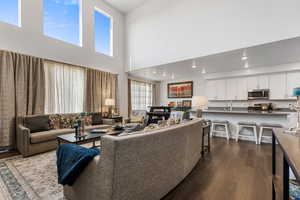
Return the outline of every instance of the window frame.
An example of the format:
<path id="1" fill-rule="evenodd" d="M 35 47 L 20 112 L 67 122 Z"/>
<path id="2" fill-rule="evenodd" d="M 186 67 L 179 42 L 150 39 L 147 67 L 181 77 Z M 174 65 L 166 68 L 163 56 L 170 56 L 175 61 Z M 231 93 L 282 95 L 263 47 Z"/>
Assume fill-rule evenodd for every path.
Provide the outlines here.
<path id="1" fill-rule="evenodd" d="M 94 22 L 93 26 L 94 32 L 94 48 L 95 52 L 100 54 L 103 55 L 107 56 L 114 57 L 114 47 L 113 49 L 114 39 L 113 35 L 114 31 L 114 19 L 112 15 L 111 15 L 107 12 L 95 6 L 93 12 L 93 16 Z M 96 40 L 95 42 L 96 35 L 96 31 L 95 27 L 96 23 L 95 18 L 95 12 L 97 12 L 109 18 L 110 20 L 110 52 L 108 56 L 107 54 L 97 51 L 96 48 Z"/>
<path id="2" fill-rule="evenodd" d="M 79 8 L 79 38 L 79 42 L 78 44 L 74 44 L 74 43 L 51 36 L 45 34 L 45 7 L 44 2 L 47 0 L 41 0 L 43 1 L 42 4 L 43 4 L 42 9 L 43 16 L 42 21 L 43 35 L 46 37 L 60 41 L 65 43 L 79 47 L 83 47 L 83 4 L 83 0 L 78 0 Z"/>

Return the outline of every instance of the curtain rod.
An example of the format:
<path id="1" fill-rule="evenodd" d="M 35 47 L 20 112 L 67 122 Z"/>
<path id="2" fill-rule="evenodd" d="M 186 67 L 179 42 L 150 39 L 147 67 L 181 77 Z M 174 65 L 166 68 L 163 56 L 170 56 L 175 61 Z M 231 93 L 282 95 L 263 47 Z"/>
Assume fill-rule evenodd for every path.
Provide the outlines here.
<path id="1" fill-rule="evenodd" d="M 34 58 L 44 59 L 44 61 L 54 62 L 67 65 L 72 65 L 76 67 L 79 67 L 89 69 L 99 70 L 100 71 L 107 72 L 107 71 L 100 70 L 95 68 L 88 67 L 77 65 L 75 65 L 73 64 L 60 61 L 53 60 L 45 58 L 43 58 L 39 57 L 26 54 L 22 53 L 15 52 L 6 50 L 0 49 L 0 51 L 12 53 L 16 53 L 21 54 L 27 56 L 36 57 Z M 108 72 L 109 73 L 116 75 L 120 75 L 118 73 Z"/>

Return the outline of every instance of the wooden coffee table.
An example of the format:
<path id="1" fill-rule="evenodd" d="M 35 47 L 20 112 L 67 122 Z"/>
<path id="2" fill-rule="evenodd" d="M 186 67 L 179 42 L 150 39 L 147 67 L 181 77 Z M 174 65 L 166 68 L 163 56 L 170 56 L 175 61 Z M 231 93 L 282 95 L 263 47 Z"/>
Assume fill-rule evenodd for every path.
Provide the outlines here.
<path id="1" fill-rule="evenodd" d="M 124 131 L 119 131 L 107 130 L 107 133 L 95 133 L 85 132 L 85 135 L 81 137 L 77 138 L 75 137 L 75 133 L 72 133 L 58 136 L 57 139 L 58 145 L 65 143 L 74 144 L 80 145 L 90 143 L 92 142 L 93 144 L 94 145 L 90 148 L 100 147 L 100 145 L 96 146 L 96 142 L 98 141 L 102 142 L 101 141 L 102 136 L 107 135 L 117 135 L 123 132 Z"/>

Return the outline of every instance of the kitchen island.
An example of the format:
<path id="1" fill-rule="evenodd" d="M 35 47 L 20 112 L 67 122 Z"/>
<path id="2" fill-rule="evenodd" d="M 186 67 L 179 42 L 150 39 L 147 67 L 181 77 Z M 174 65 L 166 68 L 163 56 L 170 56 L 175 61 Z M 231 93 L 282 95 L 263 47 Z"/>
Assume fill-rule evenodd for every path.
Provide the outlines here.
<path id="1" fill-rule="evenodd" d="M 259 127 L 259 124 L 264 123 L 280 124 L 284 127 L 293 127 L 293 120 L 296 113 L 288 109 L 280 109 L 273 111 L 250 111 L 246 108 L 234 108 L 230 109 L 222 107 L 216 107 L 203 110 L 203 118 L 207 120 L 225 120 L 229 121 L 230 137 L 235 139 L 238 125 L 238 123 L 242 121 L 245 122 L 255 122 Z M 242 134 L 246 136 L 251 134 L 248 129 L 243 129 Z M 224 137 L 223 135 L 217 132 L 216 136 Z M 265 142 L 271 143 L 271 140 L 262 140 Z M 241 137 L 241 139 L 247 139 L 247 137 Z M 271 130 L 268 134 L 272 135 Z M 220 126 L 216 128 L 221 128 Z"/>

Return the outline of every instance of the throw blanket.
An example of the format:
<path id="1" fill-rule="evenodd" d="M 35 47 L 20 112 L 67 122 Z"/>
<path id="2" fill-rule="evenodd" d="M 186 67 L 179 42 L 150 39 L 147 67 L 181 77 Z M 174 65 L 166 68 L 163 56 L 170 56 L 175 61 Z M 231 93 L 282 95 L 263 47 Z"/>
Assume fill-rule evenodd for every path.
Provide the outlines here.
<path id="1" fill-rule="evenodd" d="M 57 158 L 58 183 L 63 185 L 67 185 L 72 186 L 76 180 L 77 178 L 93 158 L 100 153 L 100 149 L 90 149 L 82 147 L 77 145 L 71 144 L 63 144 L 61 145 L 60 145 L 56 152 Z"/>

